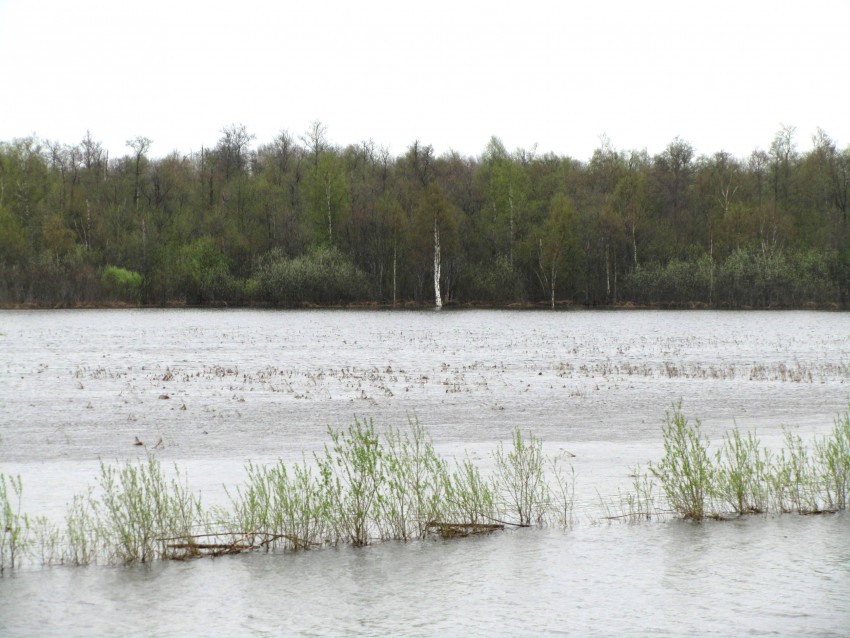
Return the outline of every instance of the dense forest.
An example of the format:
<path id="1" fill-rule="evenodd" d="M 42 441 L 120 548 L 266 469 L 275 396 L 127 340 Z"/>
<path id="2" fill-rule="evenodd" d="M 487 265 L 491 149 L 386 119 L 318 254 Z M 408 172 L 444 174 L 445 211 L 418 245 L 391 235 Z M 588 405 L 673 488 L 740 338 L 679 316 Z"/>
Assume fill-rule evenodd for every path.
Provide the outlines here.
<path id="1" fill-rule="evenodd" d="M 615 149 L 604 137 L 588 162 L 527 150 L 510 151 L 494 136 L 478 158 L 449 153 L 439 156 L 417 140 L 398 158 L 371 142 L 339 147 L 329 142 L 325 125 L 315 121 L 302 136 L 284 132 L 267 144 L 257 144 L 244 125 L 227 126 L 214 146 L 186 154 L 176 152 L 158 159 L 149 156 L 151 140 L 141 136 L 128 141 L 126 155 L 112 159 L 89 133 L 76 145 L 30 138 L 0 143 L 0 305 L 79 306 L 120 303 L 152 305 L 162 304 L 265 305 L 406 304 L 663 305 L 720 307 L 846 307 L 850 301 L 850 230 L 847 199 L 850 180 L 850 148 L 842 149 L 822 130 L 816 132 L 810 152 L 798 152 L 794 127 L 783 126 L 765 149 L 741 159 L 722 152 L 700 157 L 686 140 L 675 138 L 659 155 Z"/>

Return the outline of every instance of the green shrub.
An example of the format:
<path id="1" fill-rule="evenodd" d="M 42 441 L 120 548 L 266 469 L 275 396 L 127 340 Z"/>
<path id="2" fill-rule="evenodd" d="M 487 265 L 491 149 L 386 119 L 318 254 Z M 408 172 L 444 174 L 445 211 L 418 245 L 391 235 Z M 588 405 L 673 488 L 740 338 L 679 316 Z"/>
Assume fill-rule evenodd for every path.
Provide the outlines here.
<path id="1" fill-rule="evenodd" d="M 441 523 L 473 525 L 491 523 L 496 517 L 497 512 L 496 501 L 492 484 L 482 478 L 479 468 L 467 457 L 457 464 L 455 470 L 450 476 L 446 475 L 444 482 L 446 489 L 446 502 L 443 510 Z"/>
<path id="2" fill-rule="evenodd" d="M 14 570 L 29 546 L 30 521 L 27 515 L 21 511 L 22 481 L 20 476 L 10 476 L 0 473 L 0 575 L 7 569 Z"/>
<path id="3" fill-rule="evenodd" d="M 441 518 L 446 487 L 444 482 L 446 473 L 444 461 L 439 458 L 425 429 L 417 420 L 410 422 L 410 430 L 404 433 L 390 427 L 384 437 L 386 443 L 384 458 L 387 478 L 379 498 L 382 537 L 403 540 L 425 537 L 428 529 L 428 523 Z"/>
<path id="4" fill-rule="evenodd" d="M 769 497 L 769 487 L 768 474 L 771 462 L 769 452 L 759 449 L 759 439 L 750 431 L 743 437 L 736 424 L 731 433 L 725 433 L 723 447 L 717 453 L 717 486 L 718 496 L 738 514 L 767 512 Z"/>
<path id="5" fill-rule="evenodd" d="M 527 440 L 523 438 L 519 428 L 515 428 L 512 438 L 512 448 L 506 451 L 500 441 L 494 453 L 494 459 L 496 463 L 496 474 L 494 479 L 495 489 L 504 499 L 508 511 L 515 514 L 521 526 L 527 526 L 536 521 L 540 523 L 548 507 L 551 499 L 550 490 L 544 475 L 545 461 L 542 451 L 542 440 L 529 434 Z"/>
<path id="6" fill-rule="evenodd" d="M 295 550 L 306 549 L 322 544 L 326 539 L 329 514 L 325 491 L 319 481 L 315 479 L 307 462 L 303 461 L 289 469 L 281 462 L 269 467 L 249 463 L 246 467 L 248 481 L 231 500 L 235 516 L 223 522 L 231 529 L 252 534 L 262 535 L 266 540 L 264 544 L 267 549 L 278 547 Z"/>
<path id="7" fill-rule="evenodd" d="M 105 291 L 111 298 L 134 303 L 138 303 L 141 299 L 143 280 L 141 273 L 114 266 L 105 266 L 101 274 L 101 282 Z"/>
<path id="8" fill-rule="evenodd" d="M 812 513 L 821 511 L 819 481 L 807 446 L 799 435 L 785 428 L 784 433 L 785 445 L 775 459 L 771 473 L 771 479 L 776 507 L 782 512 Z"/>
<path id="9" fill-rule="evenodd" d="M 828 506 L 843 510 L 847 507 L 847 492 L 850 485 L 850 410 L 836 417 L 833 430 L 829 436 L 815 442 L 816 456 Z"/>
<path id="10" fill-rule="evenodd" d="M 681 401 L 672 407 L 672 413 L 666 411 L 663 429 L 664 455 L 660 463 L 656 465 L 650 465 L 650 471 L 659 480 L 671 507 L 685 518 L 700 521 L 706 514 L 706 508 L 715 490 L 715 472 L 708 455 L 708 440 L 700 433 L 700 422 L 696 419 L 692 425 L 681 411 Z"/>
<path id="11" fill-rule="evenodd" d="M 129 461 L 118 467 L 108 466 L 101 462 L 101 474 L 99 482 L 102 493 L 101 500 L 103 533 L 106 545 L 115 554 L 115 558 L 124 563 L 145 562 L 173 555 L 168 544 L 175 539 L 186 539 L 192 535 L 195 523 L 200 519 L 201 505 L 189 492 L 185 484 L 179 482 L 179 471 L 176 478 L 169 482 L 163 474 L 159 462 L 151 456 L 146 462 L 134 463 Z"/>
<path id="12" fill-rule="evenodd" d="M 458 281 L 458 298 L 465 301 L 491 303 L 509 303 L 521 301 L 525 298 L 525 293 L 521 278 L 507 257 L 502 254 L 491 261 L 469 264 L 463 268 L 463 275 Z"/>
<path id="13" fill-rule="evenodd" d="M 231 275 L 229 260 L 215 240 L 209 236 L 202 236 L 191 243 L 180 248 L 173 266 L 177 271 L 173 274 L 177 288 L 184 294 L 188 303 L 195 304 L 203 304 L 213 302 L 240 302 L 244 286 Z"/>
<path id="14" fill-rule="evenodd" d="M 332 442 L 330 446 L 325 445 L 325 454 L 317 457 L 322 483 L 333 517 L 331 523 L 337 531 L 337 536 L 356 546 L 368 545 L 371 537 L 373 518 L 379 507 L 379 495 L 384 485 L 384 450 L 371 420 L 365 423 L 356 419 L 346 432 L 327 429 Z"/>
<path id="15" fill-rule="evenodd" d="M 309 254 L 290 259 L 279 250 L 275 249 L 260 259 L 255 267 L 252 279 L 256 281 L 251 288 L 254 300 L 288 306 L 305 303 L 330 304 L 346 303 L 369 298 L 366 275 L 337 249 L 332 247 L 321 247 Z"/>

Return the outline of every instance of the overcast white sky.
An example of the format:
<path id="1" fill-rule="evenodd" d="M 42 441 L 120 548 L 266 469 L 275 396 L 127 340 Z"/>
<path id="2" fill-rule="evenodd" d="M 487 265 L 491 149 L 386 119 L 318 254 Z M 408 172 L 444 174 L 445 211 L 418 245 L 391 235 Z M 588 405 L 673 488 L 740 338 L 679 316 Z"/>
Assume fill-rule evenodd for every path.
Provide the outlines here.
<path id="1" fill-rule="evenodd" d="M 702 153 L 726 150 L 742 157 L 758 147 L 767 148 L 781 123 L 796 126 L 798 146 L 805 151 L 818 125 L 845 147 L 850 143 L 850 1 L 647 0 L 543 1 L 397 1 L 341 0 L 255 1 L 0 0 L 0 141 L 35 134 L 44 139 L 76 144 L 88 129 L 115 157 L 129 152 L 124 141 L 141 134 L 152 139 L 151 156 L 163 156 L 175 149 L 185 153 L 215 144 L 224 125 L 243 123 L 264 144 L 285 128 L 300 137 L 314 119 L 325 123 L 330 141 L 342 145 L 370 139 L 399 156 L 417 138 L 441 153 L 452 148 L 466 155 L 480 155 L 491 135 L 500 136 L 509 149 L 530 147 L 587 160 L 605 133 L 617 149 L 643 148 L 657 154 L 678 134 Z"/>

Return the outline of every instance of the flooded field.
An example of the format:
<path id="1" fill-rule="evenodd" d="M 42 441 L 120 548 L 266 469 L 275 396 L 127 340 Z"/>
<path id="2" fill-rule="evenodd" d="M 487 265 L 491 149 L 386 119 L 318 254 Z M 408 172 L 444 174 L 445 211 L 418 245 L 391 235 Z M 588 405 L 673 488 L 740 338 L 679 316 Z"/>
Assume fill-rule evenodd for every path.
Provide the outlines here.
<path id="1" fill-rule="evenodd" d="M 327 443 L 327 425 L 344 428 L 357 416 L 374 419 L 377 428 L 419 418 L 445 457 L 468 454 L 486 470 L 494 447 L 518 426 L 543 438 L 545 452 L 569 454 L 575 473 L 577 523 L 572 530 L 518 530 L 485 538 L 337 548 L 299 554 L 260 554 L 142 567 L 30 568 L 0 579 L 0 634 L 289 634 L 523 634 L 546 633 L 667 635 L 760 633 L 843 635 L 850 616 L 850 520 L 846 515 L 758 517 L 733 522 L 620 524 L 604 521 L 605 509 L 631 482 L 633 467 L 661 457 L 661 420 L 672 402 L 682 399 L 684 412 L 702 420 L 705 433 L 715 442 L 734 424 L 758 432 L 764 444 L 779 449 L 783 425 L 806 437 L 827 432 L 850 396 L 850 314 L 811 312 L 569 312 L 447 311 L 442 312 L 145 310 L 141 311 L 0 311 L 0 472 L 23 476 L 25 511 L 59 520 L 72 496 L 94 482 L 100 463 L 151 455 L 184 468 L 191 486 L 211 505 L 227 500 L 222 486 L 242 482 L 245 461 L 296 460 Z"/>

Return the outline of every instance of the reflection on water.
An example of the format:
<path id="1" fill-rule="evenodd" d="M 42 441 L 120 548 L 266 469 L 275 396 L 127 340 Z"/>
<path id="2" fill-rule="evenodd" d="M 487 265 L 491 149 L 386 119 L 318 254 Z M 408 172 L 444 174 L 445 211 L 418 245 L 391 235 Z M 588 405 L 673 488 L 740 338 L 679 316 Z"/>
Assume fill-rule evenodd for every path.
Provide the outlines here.
<path id="1" fill-rule="evenodd" d="M 724 523 L 693 524 L 678 522 L 639 525 L 585 526 L 569 532 L 526 530 L 449 542 L 390 543 L 359 549 L 347 547 L 296 554 L 259 554 L 137 568 L 64 568 L 22 573 L 0 582 L 0 632 L 4 635 L 45 635 L 371 635 L 501 635 L 548 634 L 591 635 L 845 635 L 850 609 L 850 517 L 840 516 L 756 518 Z"/>
<path id="2" fill-rule="evenodd" d="M 420 312 L 89 311 L 81 312 L 0 312 L 0 471 L 24 476 L 25 510 L 59 520 L 69 499 L 95 478 L 99 462 L 154 454 L 185 469 L 191 486 L 210 504 L 224 501 L 222 485 L 240 482 L 244 460 L 295 459 L 324 445 L 328 423 L 344 428 L 356 414 L 399 426 L 415 412 L 447 457 L 467 453 L 486 470 L 493 445 L 518 425 L 542 437 L 547 453 L 570 452 L 575 470 L 579 523 L 573 531 L 525 530 L 453 542 L 434 541 L 324 550 L 295 555 L 263 554 L 129 568 L 93 567 L 25 570 L 0 579 L 0 635 L 189 635 L 280 634 L 502 635 L 566 633 L 573 635 L 738 635 L 750 633 L 845 635 L 850 612 L 850 520 L 847 516 L 754 518 L 724 523 L 599 524 L 601 507 L 630 484 L 631 468 L 661 455 L 659 423 L 669 402 L 679 398 L 715 441 L 734 419 L 744 428 L 757 428 L 764 444 L 779 447 L 782 423 L 804 434 L 826 433 L 836 413 L 846 408 L 850 383 L 850 315 L 845 313 L 511 312 Z M 147 447 L 132 445 L 137 435 Z"/>

